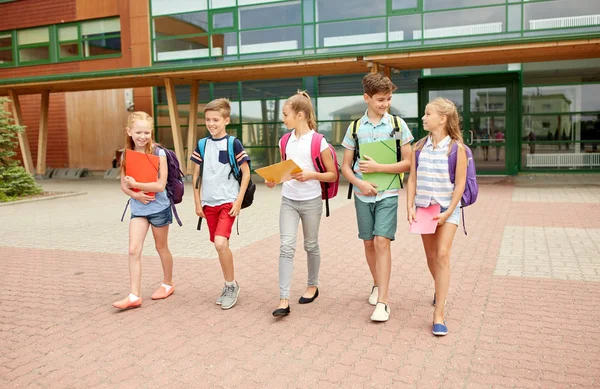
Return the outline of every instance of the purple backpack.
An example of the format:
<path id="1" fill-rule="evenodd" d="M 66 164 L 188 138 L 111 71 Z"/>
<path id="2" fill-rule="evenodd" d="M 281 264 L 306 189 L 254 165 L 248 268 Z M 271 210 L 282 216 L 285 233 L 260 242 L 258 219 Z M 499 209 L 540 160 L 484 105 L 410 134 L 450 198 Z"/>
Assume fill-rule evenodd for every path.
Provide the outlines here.
<path id="1" fill-rule="evenodd" d="M 184 175 L 182 171 L 178 160 L 174 152 L 155 143 L 153 154 L 159 156 L 159 149 L 164 150 L 167 159 L 168 173 L 166 186 L 167 196 L 170 201 L 173 213 L 179 225 L 182 226 L 182 223 L 178 215 L 175 205 L 181 203 L 184 193 Z M 129 199 L 122 215 L 121 222 L 124 220 L 124 217 L 130 201 Z"/>
<path id="2" fill-rule="evenodd" d="M 463 228 L 465 235 L 467 234 L 464 219 L 464 207 L 471 205 L 477 200 L 478 194 L 478 185 L 476 177 L 476 170 L 472 151 L 467 145 L 463 144 L 467 155 L 467 172 L 465 188 L 461 200 L 460 207 L 462 210 Z M 453 185 L 455 181 L 455 174 L 457 162 L 458 143 L 454 142 L 448 155 L 448 167 L 450 180 Z M 415 153 L 416 161 L 416 167 L 418 170 L 419 160 L 421 149 L 417 149 Z"/>
<path id="3" fill-rule="evenodd" d="M 181 203 L 184 193 L 184 175 L 180 167 L 180 165 L 175 152 L 159 145 L 155 145 L 154 154 L 159 155 L 159 149 L 164 150 L 167 160 L 168 170 L 168 174 L 166 186 L 167 196 L 170 200 L 173 213 L 179 225 L 182 226 L 181 221 L 177 213 L 175 205 Z"/>

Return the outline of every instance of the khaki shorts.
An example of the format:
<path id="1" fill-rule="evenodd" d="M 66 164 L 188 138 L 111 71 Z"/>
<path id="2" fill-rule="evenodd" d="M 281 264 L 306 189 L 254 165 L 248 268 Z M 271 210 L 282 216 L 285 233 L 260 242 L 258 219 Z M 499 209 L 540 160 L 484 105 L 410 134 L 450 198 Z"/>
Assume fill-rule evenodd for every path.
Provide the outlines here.
<path id="1" fill-rule="evenodd" d="M 358 229 L 359 232 L 358 237 L 363 240 L 373 240 L 375 236 L 379 236 L 394 240 L 397 227 L 397 220 L 398 200 L 397 196 L 388 197 L 374 203 L 366 203 L 355 197 L 355 205 Z"/>

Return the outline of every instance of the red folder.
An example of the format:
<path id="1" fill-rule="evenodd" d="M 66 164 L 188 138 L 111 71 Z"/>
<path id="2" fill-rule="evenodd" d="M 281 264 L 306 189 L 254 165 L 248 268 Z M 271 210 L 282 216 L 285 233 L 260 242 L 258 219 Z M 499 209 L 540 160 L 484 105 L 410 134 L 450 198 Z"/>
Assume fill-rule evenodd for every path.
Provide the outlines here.
<path id="1" fill-rule="evenodd" d="M 158 178 L 159 161 L 159 157 L 154 155 L 134 151 L 134 150 L 127 149 L 125 154 L 126 162 L 126 175 L 134 178 L 137 182 L 144 183 L 156 182 Z M 155 193 L 151 192 L 146 192 L 150 196 L 154 196 Z M 140 190 L 131 188 L 132 190 L 137 192 Z"/>

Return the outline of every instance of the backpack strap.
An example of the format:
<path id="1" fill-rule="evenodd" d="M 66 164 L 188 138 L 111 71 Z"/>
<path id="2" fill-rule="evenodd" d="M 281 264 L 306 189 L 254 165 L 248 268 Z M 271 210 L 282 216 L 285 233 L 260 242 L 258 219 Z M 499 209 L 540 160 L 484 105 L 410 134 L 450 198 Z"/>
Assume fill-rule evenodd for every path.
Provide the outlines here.
<path id="1" fill-rule="evenodd" d="M 354 154 L 353 157 L 351 169 L 353 170 L 356 163 L 359 158 L 360 155 L 358 138 L 357 134 L 359 127 L 360 122 L 361 118 L 354 120 L 351 126 L 352 126 L 351 133 L 352 138 L 355 144 Z M 352 194 L 353 190 L 353 185 L 349 183 L 348 195 L 347 199 L 351 199 Z"/>
<path id="2" fill-rule="evenodd" d="M 326 169 L 322 160 L 320 147 L 323 139 L 324 139 L 324 135 L 319 133 L 315 133 L 312 138 L 311 145 L 311 157 L 316 170 L 322 173 L 326 172 Z M 326 217 L 330 217 L 329 198 L 329 187 L 330 183 L 326 182 L 321 182 L 322 186 L 322 192 L 325 196 L 326 213 Z"/>
<path id="3" fill-rule="evenodd" d="M 420 152 L 421 152 L 423 146 L 427 138 L 427 136 L 425 137 L 420 139 L 415 145 L 415 159 L 416 164 L 415 168 L 418 169 Z"/>
<path id="4" fill-rule="evenodd" d="M 285 161 L 287 157 L 286 152 L 287 145 L 291 136 L 292 132 L 293 131 L 290 131 L 282 136 L 280 143 L 280 147 L 281 161 Z"/>
<path id="5" fill-rule="evenodd" d="M 451 147 L 450 152 L 448 155 L 448 169 L 450 181 L 453 185 L 455 182 L 455 173 L 457 165 L 457 161 L 458 143 L 454 141 Z"/>
<path id="6" fill-rule="evenodd" d="M 455 182 L 455 174 L 457 165 L 458 147 L 458 142 L 453 141 L 450 152 L 448 156 L 448 167 L 449 177 L 452 184 L 456 183 Z M 467 235 L 466 227 L 465 223 L 464 208 L 461 203 L 459 204 L 462 214 L 462 222 L 464 234 Z"/>
<path id="7" fill-rule="evenodd" d="M 202 161 L 200 165 L 200 173 L 198 178 L 195 184 L 195 188 L 200 191 L 200 185 L 201 179 L 203 175 L 204 159 L 206 146 L 208 138 L 209 137 L 206 137 L 201 139 L 198 142 L 198 148 Z M 201 230 L 202 219 L 200 216 L 198 222 L 197 226 L 197 230 Z"/>
<path id="8" fill-rule="evenodd" d="M 233 136 L 229 135 L 227 139 L 227 150 L 229 162 L 230 166 L 232 170 L 231 171 L 237 181 L 241 180 L 241 176 L 238 164 L 236 158 L 235 154 L 234 143 L 236 138 Z"/>
<path id="9" fill-rule="evenodd" d="M 200 173 L 199 177 L 202 177 L 203 173 L 204 159 L 206 146 L 208 138 L 209 137 L 201 138 L 198 142 L 198 147 L 201 159 L 202 159 L 202 163 L 200 165 Z M 196 184 L 196 189 L 198 189 L 199 185 L 199 179 Z"/>

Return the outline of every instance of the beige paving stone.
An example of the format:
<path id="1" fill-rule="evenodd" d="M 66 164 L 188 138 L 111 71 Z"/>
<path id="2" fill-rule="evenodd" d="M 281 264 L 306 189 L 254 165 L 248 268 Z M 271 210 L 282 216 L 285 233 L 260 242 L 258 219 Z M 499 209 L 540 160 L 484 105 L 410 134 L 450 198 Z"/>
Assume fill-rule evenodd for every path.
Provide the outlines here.
<path id="1" fill-rule="evenodd" d="M 504 229 L 500 250 L 496 264 L 494 274 L 502 276 L 515 276 L 571 280 L 600 281 L 600 229 L 532 227 L 508 226 Z"/>

